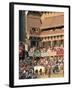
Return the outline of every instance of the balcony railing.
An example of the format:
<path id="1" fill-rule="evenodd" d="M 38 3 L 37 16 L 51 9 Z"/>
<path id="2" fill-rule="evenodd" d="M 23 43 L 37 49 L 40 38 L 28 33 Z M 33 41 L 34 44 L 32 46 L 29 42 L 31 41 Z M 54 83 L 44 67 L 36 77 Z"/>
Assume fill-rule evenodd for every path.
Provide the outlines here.
<path id="1" fill-rule="evenodd" d="M 34 36 L 38 37 L 36 36 L 42 37 L 43 35 L 43 37 L 45 36 L 49 36 L 53 35 L 51 36 L 56 35 L 63 35 L 64 34 L 64 30 L 57 30 L 55 31 L 49 31 L 37 32 L 30 32 L 30 36 Z"/>

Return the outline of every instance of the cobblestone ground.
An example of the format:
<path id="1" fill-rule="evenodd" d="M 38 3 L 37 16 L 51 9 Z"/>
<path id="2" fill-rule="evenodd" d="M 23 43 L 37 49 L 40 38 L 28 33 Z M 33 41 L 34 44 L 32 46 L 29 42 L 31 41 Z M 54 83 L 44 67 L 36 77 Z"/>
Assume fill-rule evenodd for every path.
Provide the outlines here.
<path id="1" fill-rule="evenodd" d="M 60 73 L 52 74 L 51 73 L 50 77 L 48 77 L 48 75 L 39 75 L 38 78 L 58 78 L 59 76 L 59 78 L 64 77 L 64 73 L 62 72 L 58 72 Z"/>

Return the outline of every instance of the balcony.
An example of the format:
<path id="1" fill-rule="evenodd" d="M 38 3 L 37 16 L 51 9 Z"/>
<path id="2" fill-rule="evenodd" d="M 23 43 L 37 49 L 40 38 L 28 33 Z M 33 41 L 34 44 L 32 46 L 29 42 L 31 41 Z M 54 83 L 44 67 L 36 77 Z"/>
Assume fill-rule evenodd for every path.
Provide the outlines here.
<path id="1" fill-rule="evenodd" d="M 55 36 L 60 35 L 64 35 L 64 30 L 56 30 L 54 31 L 49 31 L 37 32 L 30 32 L 30 36 L 38 37 L 42 37 Z"/>

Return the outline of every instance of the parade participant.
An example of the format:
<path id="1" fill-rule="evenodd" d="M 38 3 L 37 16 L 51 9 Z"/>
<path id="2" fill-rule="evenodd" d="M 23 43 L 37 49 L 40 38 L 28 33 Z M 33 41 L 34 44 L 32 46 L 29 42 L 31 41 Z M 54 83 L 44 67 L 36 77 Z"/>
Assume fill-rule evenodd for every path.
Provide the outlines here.
<path id="1" fill-rule="evenodd" d="M 51 75 L 51 65 L 49 63 L 48 68 L 48 76 L 50 79 Z"/>

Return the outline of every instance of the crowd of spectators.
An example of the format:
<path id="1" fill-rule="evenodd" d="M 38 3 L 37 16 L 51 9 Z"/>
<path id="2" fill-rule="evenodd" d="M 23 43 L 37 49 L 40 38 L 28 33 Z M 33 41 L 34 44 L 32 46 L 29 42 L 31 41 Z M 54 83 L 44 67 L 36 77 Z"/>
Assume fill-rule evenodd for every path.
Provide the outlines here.
<path id="1" fill-rule="evenodd" d="M 61 72 L 61 70 L 63 74 L 64 70 L 64 55 L 63 57 L 64 52 L 64 48 L 62 47 L 47 47 L 49 48 L 42 47 L 38 47 L 40 48 L 32 47 L 28 49 L 30 50 L 26 51 L 25 52 L 25 48 L 23 43 L 20 43 L 19 48 L 19 78 L 22 79 L 38 78 L 38 74 L 37 70 L 35 71 L 34 72 L 34 67 L 37 66 L 43 66 L 45 69 L 45 73 L 43 74 L 48 75 L 49 78 L 52 74 L 56 74 Z M 34 52 L 40 53 L 49 52 L 57 52 L 55 53 L 59 56 L 52 56 L 48 57 L 50 56 L 44 57 L 33 57 Z M 40 74 L 42 75 L 42 70 L 40 70 Z M 29 56 L 29 53 L 33 55 L 31 56 Z"/>
<path id="2" fill-rule="evenodd" d="M 48 53 L 48 55 L 51 55 L 52 54 L 52 57 L 53 55 L 52 53 L 54 53 L 54 55 L 55 56 L 59 55 L 58 56 L 64 55 L 64 47 L 59 47 L 55 46 L 57 47 L 47 47 L 49 48 L 44 47 L 40 47 L 38 48 L 34 47 L 30 48 L 28 52 L 33 55 L 35 51 L 36 53 L 36 51 L 42 54 L 43 53 Z"/>

